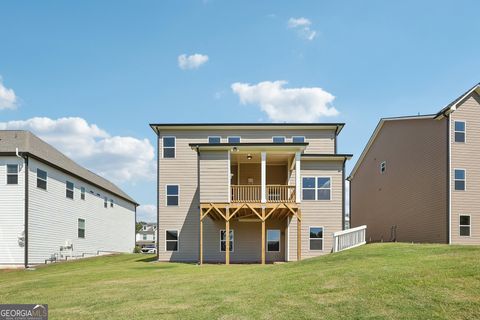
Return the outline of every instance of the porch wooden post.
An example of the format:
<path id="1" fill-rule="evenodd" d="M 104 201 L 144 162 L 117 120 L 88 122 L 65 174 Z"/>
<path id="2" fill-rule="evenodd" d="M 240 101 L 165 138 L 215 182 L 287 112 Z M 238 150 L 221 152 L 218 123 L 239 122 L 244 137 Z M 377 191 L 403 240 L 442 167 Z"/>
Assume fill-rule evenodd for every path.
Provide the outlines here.
<path id="1" fill-rule="evenodd" d="M 229 237 L 230 232 L 229 215 L 229 209 L 227 206 L 226 211 L 226 232 L 225 238 L 226 236 L 226 248 L 225 257 L 226 261 L 225 264 L 228 265 L 230 264 L 230 235 Z"/>
<path id="2" fill-rule="evenodd" d="M 200 209 L 200 239 L 199 260 L 199 264 L 202 265 L 203 263 L 203 222 L 202 213 L 202 209 Z"/>
<path id="3" fill-rule="evenodd" d="M 265 263 L 265 209 L 266 208 L 262 207 L 262 223 L 261 221 L 262 227 L 262 235 L 261 256 L 261 264 L 264 265 Z"/>
<path id="4" fill-rule="evenodd" d="M 302 210 L 298 209 L 297 214 L 297 261 L 300 261 L 301 259 L 301 247 L 302 245 L 301 240 L 301 211 Z"/>

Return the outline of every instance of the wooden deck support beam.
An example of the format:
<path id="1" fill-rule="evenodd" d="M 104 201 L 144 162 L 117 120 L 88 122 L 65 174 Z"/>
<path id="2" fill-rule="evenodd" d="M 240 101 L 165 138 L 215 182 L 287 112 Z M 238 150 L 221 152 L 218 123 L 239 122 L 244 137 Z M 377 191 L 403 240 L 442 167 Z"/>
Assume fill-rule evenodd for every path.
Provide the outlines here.
<path id="1" fill-rule="evenodd" d="M 229 213 L 229 209 L 227 206 L 226 211 L 226 221 L 225 238 L 226 242 L 225 259 L 225 264 L 228 265 L 230 264 L 230 226 Z"/>
<path id="2" fill-rule="evenodd" d="M 200 241 L 199 258 L 199 264 L 202 265 L 203 263 L 203 219 L 200 219 Z M 200 212 L 201 214 L 201 211 Z"/>

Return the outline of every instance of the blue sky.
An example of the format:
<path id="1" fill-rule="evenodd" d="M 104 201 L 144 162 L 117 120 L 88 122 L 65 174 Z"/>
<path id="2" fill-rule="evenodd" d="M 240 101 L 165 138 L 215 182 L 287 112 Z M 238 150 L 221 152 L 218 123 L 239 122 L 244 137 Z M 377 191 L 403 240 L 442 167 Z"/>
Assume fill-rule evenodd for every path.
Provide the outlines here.
<path id="1" fill-rule="evenodd" d="M 76 160 L 114 180 L 142 204 L 154 206 L 156 192 L 152 167 L 152 149 L 155 145 L 154 134 L 147 125 L 152 122 L 260 122 L 279 121 L 278 110 L 298 113 L 284 102 L 293 94 L 295 102 L 321 112 L 310 121 L 347 122 L 339 141 L 339 151 L 359 155 L 380 117 L 435 112 L 480 80 L 479 1 L 239 1 L 199 0 L 195 1 L 3 1 L 0 13 L 0 77 L 0 125 L 12 127 L 11 121 L 23 120 L 16 126 L 30 128 Z M 180 68 L 178 60 L 181 54 L 186 54 L 187 69 Z M 251 91 L 241 93 L 231 88 L 237 82 Z M 336 108 L 338 116 L 326 116 L 328 108 Z M 139 168 L 131 167 L 132 158 L 124 153 L 140 155 L 133 163 Z M 51 121 L 31 122 L 34 117 L 48 117 Z M 272 89 L 281 95 L 276 98 L 268 96 Z M 271 103 L 274 111 L 264 112 Z M 262 82 L 271 86 L 267 88 L 259 86 Z M 347 166 L 350 171 L 355 159 Z M 122 168 L 129 161 L 130 167 Z"/>

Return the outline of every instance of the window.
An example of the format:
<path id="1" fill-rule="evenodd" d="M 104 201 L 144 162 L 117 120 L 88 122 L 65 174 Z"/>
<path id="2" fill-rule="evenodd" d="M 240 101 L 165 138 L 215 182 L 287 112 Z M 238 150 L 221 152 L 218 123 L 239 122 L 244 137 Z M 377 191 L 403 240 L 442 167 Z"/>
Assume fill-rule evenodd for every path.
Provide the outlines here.
<path id="1" fill-rule="evenodd" d="M 7 164 L 7 184 L 10 185 L 17 185 L 18 183 L 18 165 L 16 164 Z"/>
<path id="2" fill-rule="evenodd" d="M 108 208 L 108 198 L 106 197 L 104 197 L 104 208 Z"/>
<path id="3" fill-rule="evenodd" d="M 176 230 L 166 230 L 166 251 L 178 251 L 178 231 Z"/>
<path id="4" fill-rule="evenodd" d="M 221 252 L 225 252 L 226 250 L 226 231 L 224 230 L 220 230 L 220 250 Z M 234 232 L 235 231 L 231 230 L 228 232 L 230 233 L 229 242 L 229 252 L 233 252 L 234 244 Z"/>
<path id="5" fill-rule="evenodd" d="M 303 177 L 302 182 L 302 200 L 331 200 L 331 178 L 327 177 Z"/>
<path id="6" fill-rule="evenodd" d="M 144 225 L 143 228 L 144 232 L 145 231 L 147 230 L 147 226 Z"/>
<path id="7" fill-rule="evenodd" d="M 47 172 L 37 168 L 37 188 L 41 188 L 42 189 L 47 190 Z"/>
<path id="8" fill-rule="evenodd" d="M 66 196 L 67 198 L 74 199 L 74 183 L 67 181 L 66 182 Z"/>
<path id="9" fill-rule="evenodd" d="M 465 142 L 466 138 L 466 123 L 462 121 L 455 121 L 454 124 L 454 128 L 455 142 Z"/>
<path id="10" fill-rule="evenodd" d="M 163 137 L 163 158 L 175 158 L 176 152 L 175 153 L 176 142 L 176 138 L 174 137 Z"/>
<path id="11" fill-rule="evenodd" d="M 114 206 L 114 200 L 112 199 L 110 199 L 110 207 L 113 208 Z"/>
<path id="12" fill-rule="evenodd" d="M 386 161 L 382 161 L 384 162 L 381 162 L 380 167 L 380 173 L 383 174 L 385 173 L 386 169 Z"/>
<path id="13" fill-rule="evenodd" d="M 179 200 L 179 186 L 177 185 L 167 185 L 166 188 L 166 205 L 169 206 L 178 206 Z"/>
<path id="14" fill-rule="evenodd" d="M 466 189 L 466 171 L 463 169 L 455 169 L 454 172 L 454 182 L 455 190 L 457 190 L 462 191 Z"/>
<path id="15" fill-rule="evenodd" d="M 78 219 L 78 238 L 85 238 L 85 220 L 83 219 Z"/>
<path id="16" fill-rule="evenodd" d="M 472 218 L 468 215 L 460 215 L 460 226 L 459 224 L 460 230 L 460 236 L 470 236 L 471 223 L 470 219 Z"/>
<path id="17" fill-rule="evenodd" d="M 219 136 L 209 136 L 208 139 L 208 143 L 213 144 L 217 144 L 221 143 L 221 137 Z"/>
<path id="18" fill-rule="evenodd" d="M 267 251 L 270 252 L 280 252 L 280 230 L 267 230 Z"/>
<path id="19" fill-rule="evenodd" d="M 147 235 L 145 234 L 143 234 L 143 240 L 147 240 Z"/>
<path id="20" fill-rule="evenodd" d="M 239 136 L 230 136 L 232 137 L 228 137 L 228 143 L 240 143 L 241 141 L 241 137 Z"/>
<path id="21" fill-rule="evenodd" d="M 81 200 L 85 200 L 85 187 L 81 187 Z"/>
<path id="22" fill-rule="evenodd" d="M 310 250 L 323 250 L 323 227 L 310 227 L 309 232 L 309 244 Z"/>
<path id="23" fill-rule="evenodd" d="M 304 143 L 305 141 L 305 137 L 303 136 L 293 136 L 292 138 L 292 142 L 295 143 Z"/>
<path id="24" fill-rule="evenodd" d="M 285 143 L 285 137 L 283 136 L 274 136 L 272 139 L 273 142 L 276 143 Z"/>

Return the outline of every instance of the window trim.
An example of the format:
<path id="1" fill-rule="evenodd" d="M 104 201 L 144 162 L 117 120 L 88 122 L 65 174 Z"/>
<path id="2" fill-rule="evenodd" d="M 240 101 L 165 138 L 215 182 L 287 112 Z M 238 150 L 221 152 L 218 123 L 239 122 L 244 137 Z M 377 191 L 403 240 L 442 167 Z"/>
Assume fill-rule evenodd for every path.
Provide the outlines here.
<path id="1" fill-rule="evenodd" d="M 165 252 L 178 252 L 180 247 L 179 245 L 180 239 L 180 231 L 177 229 L 166 229 L 165 232 L 165 244 L 164 242 L 165 248 Z M 167 240 L 167 232 L 170 232 L 168 231 L 173 231 L 177 232 L 177 240 Z M 167 242 L 177 242 L 177 249 L 175 250 L 167 250 Z"/>
<path id="2" fill-rule="evenodd" d="M 162 159 L 172 159 L 176 159 L 176 136 L 162 136 L 162 154 L 161 152 Z M 165 148 L 174 149 L 174 157 L 172 158 L 167 157 L 167 158 L 164 157 L 164 152 Z M 166 138 L 173 138 L 174 140 L 174 146 L 172 147 L 165 147 L 164 139 Z"/>
<path id="3" fill-rule="evenodd" d="M 36 178 L 37 184 L 36 182 L 37 189 L 39 189 L 47 191 L 48 189 L 48 172 L 39 168 L 36 168 Z M 41 171 L 42 171 L 46 173 L 46 179 L 43 179 L 38 176 L 38 172 Z M 45 181 L 45 189 L 38 186 L 38 180 Z"/>
<path id="4" fill-rule="evenodd" d="M 314 201 L 332 201 L 333 197 L 332 198 L 333 180 L 331 176 L 301 176 L 301 201 L 313 202 Z M 321 188 L 318 187 L 318 178 L 326 178 L 330 179 L 330 189 L 329 187 L 330 193 L 330 199 L 318 199 L 318 190 L 325 190 L 328 188 Z M 315 181 L 315 187 L 313 188 L 304 188 L 303 185 L 303 179 L 305 178 L 313 178 Z M 303 196 L 303 190 L 305 189 L 311 190 L 314 189 L 315 191 L 315 199 L 304 199 Z"/>
<path id="5" fill-rule="evenodd" d="M 66 194 L 65 194 L 67 199 L 74 200 L 75 196 L 74 193 L 75 195 L 75 183 L 70 181 L 66 180 L 65 185 Z M 68 187 L 68 183 L 71 183 L 72 185 L 72 189 L 69 189 Z M 68 195 L 68 191 L 71 191 L 72 193 L 72 197 L 69 197 Z"/>
<path id="6" fill-rule="evenodd" d="M 472 227 L 471 214 L 459 214 L 459 227 L 458 231 L 459 233 L 459 237 L 466 238 L 470 238 L 472 233 Z M 463 216 L 468 216 L 469 218 L 469 225 L 461 225 L 461 217 Z M 467 236 L 461 235 L 461 227 L 469 227 L 469 235 Z"/>
<path id="7" fill-rule="evenodd" d="M 239 138 L 239 142 L 238 143 L 241 143 L 241 136 L 227 136 L 227 142 L 230 143 L 236 143 L 238 142 L 231 142 L 229 141 L 231 137 L 232 138 Z"/>
<path id="8" fill-rule="evenodd" d="M 284 143 L 286 142 L 286 136 L 272 136 L 272 143 Z M 275 138 L 283 138 L 283 142 L 275 142 L 274 139 Z"/>
<path id="9" fill-rule="evenodd" d="M 313 251 L 316 252 L 320 251 L 324 251 L 325 245 L 324 246 L 325 236 L 325 227 L 323 226 L 309 226 L 309 246 L 309 251 Z M 310 229 L 312 228 L 321 228 L 322 230 L 322 238 L 311 238 L 310 235 L 311 234 Z M 315 240 L 323 239 L 322 240 L 322 249 L 318 250 L 319 249 L 311 249 L 310 242 L 312 239 Z"/>
<path id="10" fill-rule="evenodd" d="M 222 137 L 220 136 L 208 136 L 207 139 L 208 144 L 219 144 L 222 143 Z M 210 138 L 218 138 L 219 140 L 219 142 L 218 143 L 216 142 L 210 142 Z"/>
<path id="11" fill-rule="evenodd" d="M 19 169 L 19 164 L 8 164 L 7 162 L 6 167 L 6 181 L 5 181 L 7 186 L 10 185 L 19 185 L 19 178 L 20 174 Z M 8 177 L 11 176 L 16 176 L 17 178 L 17 183 L 14 184 L 8 183 Z M 9 173 L 8 170 L 8 166 L 16 166 L 16 173 Z"/>
<path id="12" fill-rule="evenodd" d="M 166 184 L 165 187 L 165 206 L 168 207 L 179 207 L 180 205 L 180 185 L 178 184 Z M 178 205 L 168 205 L 168 186 L 177 186 L 178 188 L 178 194 L 176 195 L 178 199 L 177 204 Z M 170 195 L 173 196 L 175 195 Z"/>
<path id="13" fill-rule="evenodd" d="M 86 219 L 81 218 L 77 218 L 77 238 L 80 239 L 85 239 L 86 237 Z M 80 229 L 80 220 L 82 220 L 84 225 L 83 230 L 83 237 L 80 237 L 79 233 Z"/>
<path id="14" fill-rule="evenodd" d="M 461 120 L 459 119 L 452 122 L 454 122 L 453 129 L 454 135 L 453 137 L 454 143 L 466 144 L 467 142 L 467 123 L 465 120 Z M 455 128 L 455 126 L 456 122 L 460 122 L 464 123 L 464 131 L 458 131 Z M 463 142 L 459 141 L 456 141 L 456 135 L 457 131 L 458 133 L 463 133 L 464 135 L 464 140 Z"/>
<path id="15" fill-rule="evenodd" d="M 266 236 L 266 252 L 270 252 L 279 253 L 281 252 L 281 230 L 279 229 L 267 229 Z M 268 236 L 268 231 L 278 231 L 279 235 L 279 241 L 278 239 L 279 247 L 278 251 L 276 250 L 269 250 L 268 247 L 268 241 L 269 243 Z"/>
<path id="16" fill-rule="evenodd" d="M 387 167 L 387 161 L 382 161 L 379 166 L 380 174 L 382 175 L 386 173 Z M 383 168 L 383 172 L 382 170 Z"/>
<path id="17" fill-rule="evenodd" d="M 291 141 L 292 139 L 292 143 L 294 143 L 294 138 L 303 138 L 303 142 L 301 143 L 305 143 L 306 139 L 306 137 L 304 136 L 292 136 Z"/>
<path id="18" fill-rule="evenodd" d="M 453 171 L 454 175 L 453 176 L 453 191 L 458 191 L 463 192 L 467 190 L 467 170 L 462 168 L 454 168 Z M 456 179 L 455 175 L 455 171 L 457 171 L 458 170 L 463 170 L 464 172 L 464 179 Z M 464 189 L 456 189 L 455 186 L 455 182 L 458 181 L 463 181 L 464 183 Z"/>
<path id="19" fill-rule="evenodd" d="M 222 253 L 226 253 L 226 249 L 225 251 L 222 251 L 222 249 L 221 245 L 223 241 L 221 237 L 222 231 L 226 233 L 226 229 L 220 229 L 219 232 L 219 252 Z M 235 238 L 234 229 L 230 229 L 229 231 L 231 232 L 233 236 L 232 239 L 232 244 L 230 253 L 232 253 L 234 252 L 235 244 Z M 225 242 L 226 244 L 226 239 Z"/>

